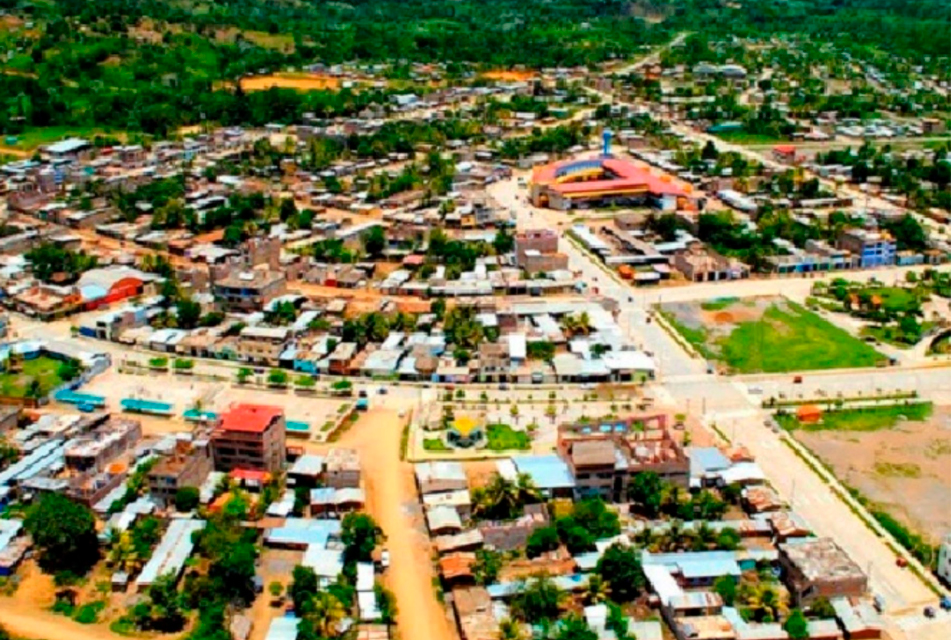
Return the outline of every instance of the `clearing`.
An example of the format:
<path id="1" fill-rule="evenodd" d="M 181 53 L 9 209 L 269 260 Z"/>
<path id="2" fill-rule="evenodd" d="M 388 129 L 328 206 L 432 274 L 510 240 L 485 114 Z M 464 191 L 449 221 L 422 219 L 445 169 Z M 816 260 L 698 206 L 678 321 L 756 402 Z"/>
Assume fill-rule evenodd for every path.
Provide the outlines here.
<path id="1" fill-rule="evenodd" d="M 822 414 L 821 420 L 813 423 L 801 423 L 791 414 L 777 415 L 776 419 L 783 426 L 789 429 L 801 429 L 807 431 L 875 431 L 892 428 L 901 422 L 911 421 L 920 423 L 927 420 L 932 416 L 933 406 L 930 402 L 921 403 L 899 404 L 829 411 Z"/>
<path id="2" fill-rule="evenodd" d="M 894 423 L 875 430 L 817 430 L 801 429 L 794 431 L 794 437 L 808 447 L 847 484 L 857 489 L 880 509 L 890 514 L 910 529 L 921 533 L 934 543 L 940 540 L 951 527 L 951 512 L 948 508 L 947 498 L 951 491 L 951 411 L 948 407 L 935 408 L 933 412 L 911 412 L 902 406 L 910 420 L 901 420 L 893 413 Z M 879 412 L 880 417 L 889 412 Z"/>
<path id="3" fill-rule="evenodd" d="M 870 367 L 884 361 L 885 357 L 871 347 L 802 306 L 782 297 L 767 296 L 741 299 L 724 298 L 701 302 L 680 302 L 661 305 L 660 311 L 670 324 L 707 359 L 722 363 L 728 373 L 769 373 L 825 369 Z"/>
<path id="4" fill-rule="evenodd" d="M 285 72 L 259 76 L 246 76 L 240 80 L 241 88 L 246 91 L 256 91 L 267 90 L 275 87 L 294 89 L 302 91 L 337 89 L 340 85 L 340 80 L 334 77 L 320 74 L 296 73 Z"/>
<path id="5" fill-rule="evenodd" d="M 530 80 L 536 77 L 536 73 L 529 70 L 493 70 L 481 74 L 482 78 L 507 82 L 520 82 Z"/>

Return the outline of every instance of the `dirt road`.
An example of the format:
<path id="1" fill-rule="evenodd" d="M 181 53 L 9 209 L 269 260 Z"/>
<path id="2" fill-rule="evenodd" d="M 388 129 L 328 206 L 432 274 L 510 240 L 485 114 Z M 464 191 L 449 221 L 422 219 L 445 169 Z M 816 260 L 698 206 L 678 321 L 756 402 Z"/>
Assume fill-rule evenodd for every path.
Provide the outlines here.
<path id="1" fill-rule="evenodd" d="M 2 599 L 0 603 L 0 622 L 5 630 L 15 637 L 33 640 L 50 640 L 64 638 L 71 640 L 122 640 L 123 636 L 118 635 L 101 626 L 84 626 L 61 615 L 29 607 L 17 606 L 7 599 Z"/>
<path id="2" fill-rule="evenodd" d="M 429 541 L 424 528 L 411 465 L 399 460 L 402 421 L 394 409 L 380 409 L 367 412 L 335 446 L 356 448 L 360 453 L 365 479 L 368 509 L 387 535 L 386 545 L 390 552 L 391 564 L 386 576 L 386 585 L 395 593 L 398 609 L 398 624 L 402 637 L 414 640 L 456 640 L 456 635 L 434 593 Z"/>

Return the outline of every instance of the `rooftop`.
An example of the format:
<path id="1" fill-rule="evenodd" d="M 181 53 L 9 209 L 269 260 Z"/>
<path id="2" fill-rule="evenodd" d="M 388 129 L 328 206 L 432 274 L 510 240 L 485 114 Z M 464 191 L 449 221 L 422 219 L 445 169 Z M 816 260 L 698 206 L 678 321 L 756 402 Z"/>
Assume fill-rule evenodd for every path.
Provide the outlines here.
<path id="1" fill-rule="evenodd" d="M 264 405 L 240 404 L 233 407 L 221 415 L 219 429 L 226 431 L 257 433 L 263 433 L 273 421 L 283 415 L 283 411 L 280 407 Z"/>
<path id="2" fill-rule="evenodd" d="M 792 564 L 796 566 L 806 579 L 811 581 L 822 580 L 836 580 L 856 578 L 862 579 L 866 577 L 860 568 L 831 538 L 819 538 L 783 544 L 779 547 Z"/>

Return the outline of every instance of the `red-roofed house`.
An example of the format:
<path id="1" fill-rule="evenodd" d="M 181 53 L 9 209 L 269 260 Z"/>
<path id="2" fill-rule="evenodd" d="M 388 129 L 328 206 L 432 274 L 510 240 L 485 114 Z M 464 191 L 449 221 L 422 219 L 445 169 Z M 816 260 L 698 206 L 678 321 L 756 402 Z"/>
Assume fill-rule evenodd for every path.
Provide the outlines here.
<path id="1" fill-rule="evenodd" d="M 283 411 L 280 407 L 249 404 L 237 404 L 221 415 L 212 436 L 216 470 L 231 471 L 235 469 L 248 469 L 265 471 L 273 474 L 281 470 L 286 459 L 286 429 Z"/>
<path id="2" fill-rule="evenodd" d="M 772 150 L 774 159 L 780 162 L 784 162 L 790 164 L 796 163 L 796 149 L 795 145 L 789 144 L 776 144 Z"/>

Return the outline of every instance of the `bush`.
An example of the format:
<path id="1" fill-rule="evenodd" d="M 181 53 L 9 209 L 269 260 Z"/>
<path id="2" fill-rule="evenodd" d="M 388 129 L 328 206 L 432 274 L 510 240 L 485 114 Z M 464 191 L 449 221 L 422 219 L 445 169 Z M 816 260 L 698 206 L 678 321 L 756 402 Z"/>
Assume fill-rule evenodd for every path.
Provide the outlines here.
<path id="1" fill-rule="evenodd" d="M 268 383 L 275 386 L 286 386 L 288 379 L 288 374 L 284 371 L 280 369 L 272 369 L 268 375 Z"/>
<path id="2" fill-rule="evenodd" d="M 193 360 L 180 358 L 176 358 L 173 362 L 173 368 L 180 370 L 190 370 L 194 368 L 195 364 Z"/>
<path id="3" fill-rule="evenodd" d="M 164 357 L 154 357 L 149 360 L 149 366 L 153 368 L 162 369 L 167 368 L 168 364 L 168 358 Z"/>

